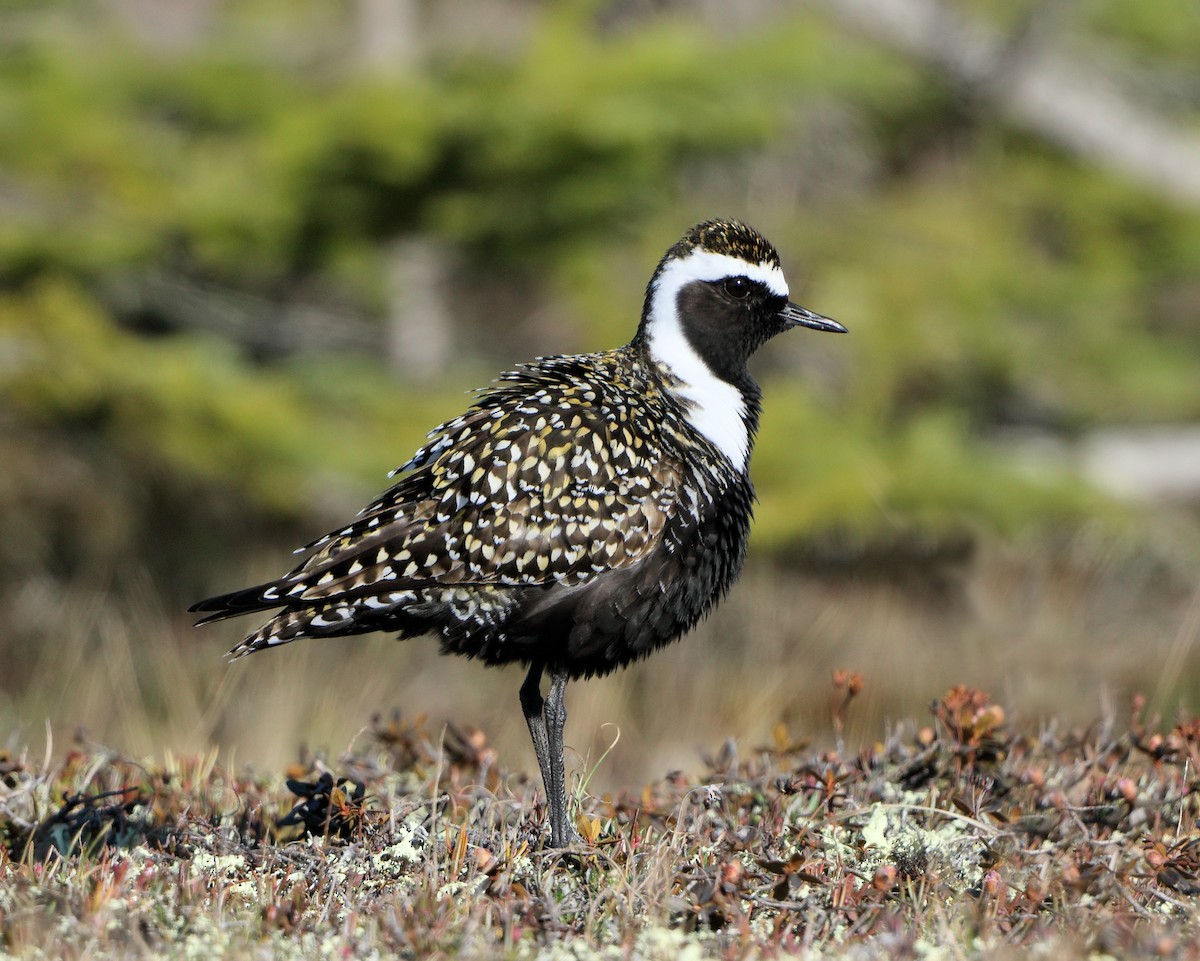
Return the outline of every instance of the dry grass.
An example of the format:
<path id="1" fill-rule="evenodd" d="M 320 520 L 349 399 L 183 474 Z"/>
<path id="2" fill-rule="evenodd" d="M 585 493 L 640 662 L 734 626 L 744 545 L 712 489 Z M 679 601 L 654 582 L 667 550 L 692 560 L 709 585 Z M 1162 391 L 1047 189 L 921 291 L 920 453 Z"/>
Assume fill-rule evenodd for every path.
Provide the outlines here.
<path id="1" fill-rule="evenodd" d="M 1034 943 L 1055 958 L 1134 953 L 1196 958 L 1196 768 L 1200 730 L 1194 705 L 1200 608 L 1194 586 L 1139 556 L 1069 544 L 1057 553 L 991 546 L 951 568 L 841 580 L 752 568 L 724 607 L 693 636 L 614 678 L 570 686 L 569 767 L 592 851 L 571 861 L 541 848 L 541 791 L 515 695 L 520 676 L 438 657 L 434 643 L 361 639 L 302 643 L 230 666 L 220 659 L 238 627 L 199 632 L 150 592 L 125 606 L 114 593 L 27 585 L 3 606 L 8 624 L 34 641 L 8 659 L 0 708 L 8 749 L 0 758 L 0 951 L 21 957 L 374 956 L 734 958 L 800 953 L 815 957 L 1021 957 Z M 969 688 L 933 700 L 958 681 L 996 692 L 1019 724 Z M 400 705 L 413 723 L 371 719 Z"/>
<path id="2" fill-rule="evenodd" d="M 742 745 L 765 742 L 779 719 L 817 744 L 834 743 L 827 680 L 837 668 L 861 672 L 867 684 L 841 735 L 850 746 L 873 742 L 888 719 L 919 715 L 939 692 L 960 681 L 995 692 L 1026 718 L 1078 722 L 1121 708 L 1135 691 L 1146 691 L 1152 711 L 1168 716 L 1200 710 L 1200 595 L 1140 557 L 1073 544 L 1054 552 L 992 545 L 947 571 L 916 564 L 902 577 L 820 579 L 776 567 L 753 566 L 713 617 L 686 639 L 617 675 L 568 687 L 568 739 L 577 766 L 590 770 L 608 752 L 591 781 L 598 791 L 643 783 L 672 770 L 696 771 L 700 751 L 733 736 Z M 228 665 L 221 656 L 252 624 L 229 623 L 195 631 L 182 609 L 168 610 L 151 589 L 118 594 L 32 582 L 0 608 L 14 635 L 33 639 L 19 649 L 0 643 L 7 664 L 0 682 L 0 725 L 11 746 L 43 751 L 47 723 L 63 744 L 81 728 L 93 739 L 136 756 L 201 753 L 216 745 L 226 761 L 277 770 L 290 761 L 301 743 L 334 754 L 347 749 L 374 714 L 399 708 L 408 716 L 427 715 L 433 728 L 449 723 L 484 728 L 507 766 L 536 771 L 518 701 L 519 669 L 491 670 L 440 655 L 429 639 L 398 644 L 383 636 L 301 642 Z M 250 582 L 259 571 L 230 574 L 228 583 Z"/>
<path id="3" fill-rule="evenodd" d="M 0 760 L 0 933 L 4 950 L 17 958 L 194 957 L 742 958 L 780 955 L 935 958 L 1018 957 L 1035 944 L 1049 956 L 1072 958 L 1131 953 L 1200 958 L 1200 849 L 1195 772 L 1200 761 L 1200 721 L 1155 733 L 1142 719 L 1138 702 L 1130 725 L 1096 724 L 1084 729 L 1019 729 L 979 690 L 959 687 L 943 695 L 926 721 L 890 728 L 874 747 L 853 754 L 798 747 L 781 724 L 771 745 L 742 758 L 722 750 L 699 777 L 677 776 L 600 797 L 576 780 L 580 830 L 594 843 L 571 855 L 543 850 L 541 794 L 526 778 L 507 773 L 480 732 L 445 728 L 435 741 L 424 727 L 395 718 L 381 723 L 331 770 L 312 758 L 278 777 L 231 770 L 216 763 L 216 754 L 139 763 L 95 747 L 78 748 L 53 765 L 9 753 Z M 861 679 L 841 674 L 832 696 L 849 708 Z"/>

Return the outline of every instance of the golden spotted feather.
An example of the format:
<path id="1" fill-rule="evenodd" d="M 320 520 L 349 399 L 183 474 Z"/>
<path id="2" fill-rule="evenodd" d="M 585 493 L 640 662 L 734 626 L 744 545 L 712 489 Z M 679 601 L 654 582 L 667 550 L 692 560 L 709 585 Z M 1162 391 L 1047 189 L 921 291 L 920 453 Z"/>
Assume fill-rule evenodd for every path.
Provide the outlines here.
<path id="1" fill-rule="evenodd" d="M 658 407 L 670 403 L 627 348 L 598 354 L 546 359 L 508 373 L 462 415 L 431 431 L 429 442 L 393 474 L 405 475 L 347 526 L 308 545 L 309 558 L 279 581 L 214 599 L 212 620 L 274 606 L 285 608 L 231 652 L 234 657 L 301 637 L 399 628 L 402 634 L 418 633 L 446 618 L 476 629 L 498 628 L 523 589 L 556 584 L 568 588 L 634 564 L 658 546 L 681 499 L 684 471 L 677 452 L 682 441 L 665 425 L 673 421 Z M 417 619 L 406 630 L 404 616 Z"/>

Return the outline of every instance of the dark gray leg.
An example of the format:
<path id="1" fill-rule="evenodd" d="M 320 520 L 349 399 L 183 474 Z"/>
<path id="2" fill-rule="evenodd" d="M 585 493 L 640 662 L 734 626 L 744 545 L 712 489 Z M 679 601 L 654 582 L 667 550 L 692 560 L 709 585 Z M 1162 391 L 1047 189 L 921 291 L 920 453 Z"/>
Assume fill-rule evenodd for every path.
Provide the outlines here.
<path id="1" fill-rule="evenodd" d="M 535 661 L 531 666 L 520 692 L 522 708 L 528 726 L 547 794 L 551 832 L 551 847 L 561 848 L 581 839 L 572 828 L 567 808 L 563 738 L 566 716 L 563 696 L 567 679 L 566 671 L 552 670 L 550 691 L 544 700 L 539 689 L 544 665 Z"/>
<path id="2" fill-rule="evenodd" d="M 552 782 L 549 743 L 544 710 L 545 705 L 540 689 L 541 678 L 544 668 L 543 663 L 533 662 L 520 690 L 520 698 L 523 711 L 537 757 L 540 770 L 549 802 Z"/>
<path id="3" fill-rule="evenodd" d="M 544 711 L 549 745 L 549 757 L 550 779 L 546 784 L 550 800 L 550 813 L 553 847 L 560 848 L 583 839 L 574 830 L 568 809 L 565 780 L 564 745 L 563 739 L 566 717 L 564 694 L 568 677 L 566 672 L 560 669 L 553 669 L 551 675 L 551 685 L 545 703 Z"/>

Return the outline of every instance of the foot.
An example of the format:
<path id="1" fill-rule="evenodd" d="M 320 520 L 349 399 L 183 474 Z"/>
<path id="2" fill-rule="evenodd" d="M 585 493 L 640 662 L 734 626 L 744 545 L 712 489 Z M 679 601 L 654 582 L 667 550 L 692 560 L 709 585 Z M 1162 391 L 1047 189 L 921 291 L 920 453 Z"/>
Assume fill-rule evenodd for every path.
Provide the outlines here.
<path id="1" fill-rule="evenodd" d="M 590 848 L 592 846 L 578 831 L 571 829 L 568 833 L 564 842 L 560 843 L 552 836 L 549 845 L 550 849 L 564 849 L 584 847 Z"/>

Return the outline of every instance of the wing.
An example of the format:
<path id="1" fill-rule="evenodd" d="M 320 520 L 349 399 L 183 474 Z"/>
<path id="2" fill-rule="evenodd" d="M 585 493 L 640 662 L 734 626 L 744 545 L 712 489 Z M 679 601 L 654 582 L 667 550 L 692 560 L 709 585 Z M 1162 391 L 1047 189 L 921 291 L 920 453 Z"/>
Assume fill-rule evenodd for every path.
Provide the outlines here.
<path id="1" fill-rule="evenodd" d="M 676 506 L 682 475 L 679 463 L 660 448 L 656 437 L 631 430 L 630 410 L 610 403 L 598 403 L 595 392 L 580 392 L 570 379 L 549 376 L 542 366 L 506 374 L 506 383 L 488 394 L 461 416 L 432 431 L 429 442 L 400 470 L 405 476 L 362 511 L 353 523 L 308 545 L 310 557 L 278 581 L 204 602 L 193 609 L 216 612 L 206 621 L 271 607 L 340 604 L 436 586 L 514 587 L 582 583 L 601 572 L 633 565 L 657 545 Z M 374 612 L 384 605 L 377 602 L 366 605 Z"/>

